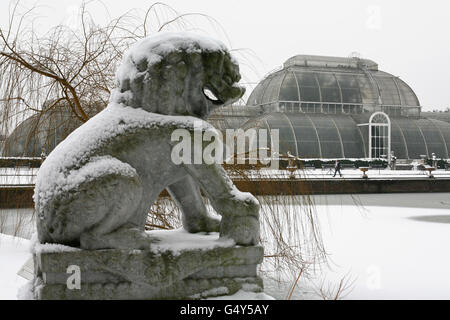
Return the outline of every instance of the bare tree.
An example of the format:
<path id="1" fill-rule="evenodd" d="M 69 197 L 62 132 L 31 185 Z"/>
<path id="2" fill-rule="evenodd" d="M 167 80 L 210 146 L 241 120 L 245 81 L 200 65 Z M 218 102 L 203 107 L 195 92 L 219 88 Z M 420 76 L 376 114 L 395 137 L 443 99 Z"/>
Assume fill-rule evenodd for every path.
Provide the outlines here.
<path id="1" fill-rule="evenodd" d="M 100 111 L 107 105 L 111 90 L 115 87 L 115 72 L 124 52 L 136 41 L 153 33 L 169 29 L 180 29 L 184 30 L 195 29 L 195 25 L 188 19 L 200 16 L 217 29 L 221 29 L 220 25 L 212 18 L 200 13 L 187 13 L 181 14 L 171 7 L 161 2 L 156 2 L 146 10 L 132 10 L 102 25 L 97 24 L 88 8 L 89 2 L 85 2 L 80 6 L 78 18 L 79 22 L 76 28 L 65 25 L 59 25 L 42 34 L 38 34 L 35 27 L 36 19 L 34 12 L 36 8 L 22 9 L 19 0 L 11 4 L 8 25 L 5 29 L 0 29 L 0 101 L 1 109 L 0 132 L 7 134 L 20 122 L 35 114 L 39 119 L 45 112 L 66 111 L 81 124 Z"/>
<path id="2" fill-rule="evenodd" d="M 345 298 L 354 288 L 355 283 L 357 278 L 353 277 L 350 273 L 343 275 L 339 281 L 340 282 L 332 281 L 326 281 L 324 278 L 318 287 L 317 285 L 315 289 L 317 295 L 324 300 L 341 300 Z"/>

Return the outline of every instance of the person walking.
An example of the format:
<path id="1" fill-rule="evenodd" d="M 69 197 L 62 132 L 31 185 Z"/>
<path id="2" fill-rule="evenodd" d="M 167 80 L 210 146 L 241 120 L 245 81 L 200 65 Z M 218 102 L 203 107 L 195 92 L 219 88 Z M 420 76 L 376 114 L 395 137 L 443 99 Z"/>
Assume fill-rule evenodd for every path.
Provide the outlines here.
<path id="1" fill-rule="evenodd" d="M 335 174 L 339 172 L 340 177 L 342 177 L 341 170 L 341 164 L 339 160 L 336 160 L 335 165 L 335 171 L 333 177 L 334 177 L 337 175 Z"/>
<path id="2" fill-rule="evenodd" d="M 396 165 L 397 157 L 395 156 L 393 152 L 392 151 L 391 160 L 391 168 L 392 170 L 396 170 Z"/>
<path id="3" fill-rule="evenodd" d="M 432 165 L 436 170 L 437 168 L 437 157 L 435 153 L 432 153 Z"/>

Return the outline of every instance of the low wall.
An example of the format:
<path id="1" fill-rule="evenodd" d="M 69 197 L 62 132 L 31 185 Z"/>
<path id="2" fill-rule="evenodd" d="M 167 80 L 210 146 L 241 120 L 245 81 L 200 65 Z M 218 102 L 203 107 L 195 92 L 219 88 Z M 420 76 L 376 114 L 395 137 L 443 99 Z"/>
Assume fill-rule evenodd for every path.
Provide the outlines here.
<path id="1" fill-rule="evenodd" d="M 33 208 L 34 206 L 33 198 L 34 190 L 34 186 L 18 186 L 16 187 L 8 187 L 6 188 L 0 187 L 0 209 L 23 208 Z"/>
<path id="2" fill-rule="evenodd" d="M 254 195 L 293 195 L 310 194 L 314 195 L 327 194 L 360 194 L 383 193 L 416 193 L 439 192 L 450 192 L 450 179 L 435 179 L 425 178 L 423 179 L 406 179 L 402 180 L 380 179 L 353 179 L 349 180 L 339 179 L 330 180 L 326 179 L 322 180 L 280 180 L 240 181 L 234 182 L 241 191 L 254 193 Z"/>
<path id="3" fill-rule="evenodd" d="M 396 180 L 388 179 L 353 179 L 349 180 L 341 179 L 307 180 L 259 180 L 255 181 L 245 180 L 235 180 L 234 182 L 241 191 L 250 192 L 255 195 L 296 195 L 309 194 L 313 195 L 328 194 L 355 194 L 388 193 L 416 193 L 439 192 L 450 192 L 450 179 L 438 179 L 422 178 L 420 179 L 400 179 Z M 0 188 L 0 208 L 29 208 L 34 207 L 33 198 L 34 186 L 25 186 L 27 187 Z M 167 192 L 163 192 L 161 196 L 168 196 Z"/>

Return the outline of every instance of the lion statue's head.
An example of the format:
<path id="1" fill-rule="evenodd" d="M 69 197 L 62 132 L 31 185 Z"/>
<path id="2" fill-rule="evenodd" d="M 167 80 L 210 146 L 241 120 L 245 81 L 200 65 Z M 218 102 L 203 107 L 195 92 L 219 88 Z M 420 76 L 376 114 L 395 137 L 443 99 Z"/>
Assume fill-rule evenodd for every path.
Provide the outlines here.
<path id="1" fill-rule="evenodd" d="M 164 33 L 141 40 L 129 50 L 117 72 L 117 88 L 111 99 L 115 102 L 142 109 L 150 112 L 169 115 L 188 115 L 203 118 L 216 108 L 235 101 L 244 95 L 245 89 L 236 84 L 240 79 L 239 66 L 230 54 L 225 45 L 216 40 L 195 34 L 184 32 L 182 33 Z"/>

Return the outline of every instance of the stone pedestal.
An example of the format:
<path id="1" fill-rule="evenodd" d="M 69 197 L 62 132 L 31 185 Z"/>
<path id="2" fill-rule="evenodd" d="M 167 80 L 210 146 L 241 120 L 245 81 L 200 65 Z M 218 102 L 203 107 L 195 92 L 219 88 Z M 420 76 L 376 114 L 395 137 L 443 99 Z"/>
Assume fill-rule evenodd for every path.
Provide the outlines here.
<path id="1" fill-rule="evenodd" d="M 234 246 L 232 242 L 219 239 L 218 234 L 189 234 L 182 230 L 154 232 L 151 235 L 160 240 L 149 251 L 135 250 L 96 250 L 90 251 L 58 246 L 37 245 L 34 255 L 35 275 L 34 295 L 36 299 L 198 299 L 216 296 L 233 294 L 242 288 L 247 291 L 260 292 L 264 289 L 262 281 L 257 275 L 257 266 L 263 260 L 263 248 L 259 246 L 245 247 Z M 72 283 L 77 275 L 74 270 L 78 270 L 81 281 L 79 290 L 67 284 L 68 280 Z"/>

